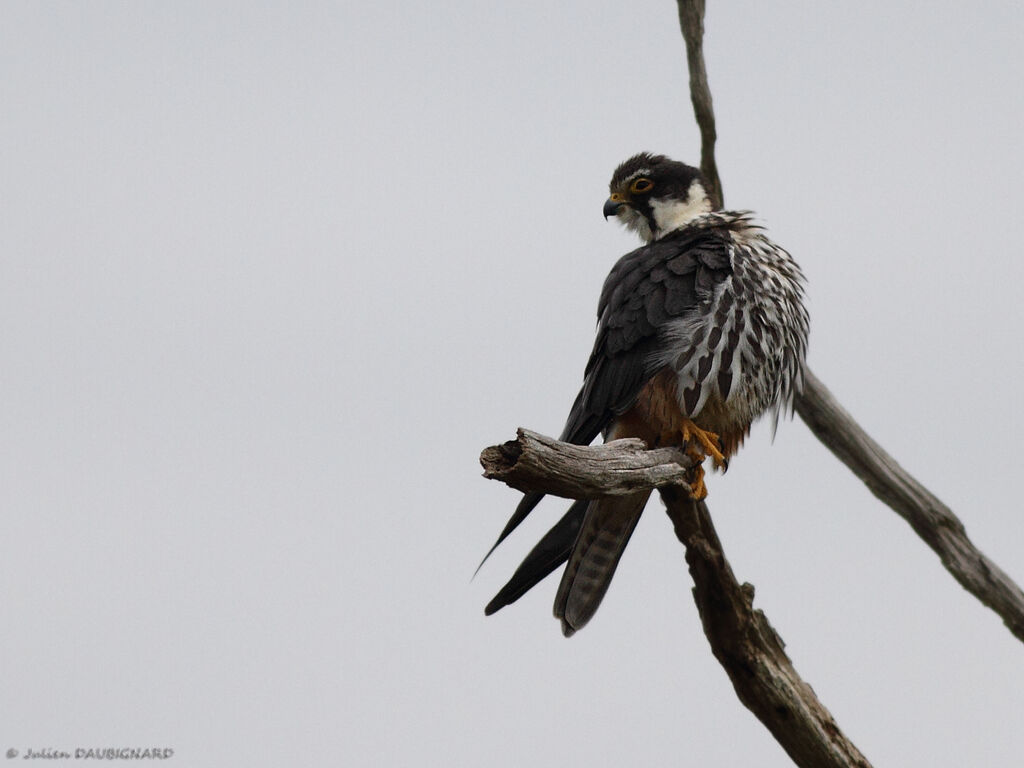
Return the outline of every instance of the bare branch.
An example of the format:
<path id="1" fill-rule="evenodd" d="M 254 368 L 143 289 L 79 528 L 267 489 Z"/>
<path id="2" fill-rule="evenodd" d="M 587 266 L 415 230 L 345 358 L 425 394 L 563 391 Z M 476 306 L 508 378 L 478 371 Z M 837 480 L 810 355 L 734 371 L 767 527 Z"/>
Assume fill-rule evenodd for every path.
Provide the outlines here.
<path id="1" fill-rule="evenodd" d="M 741 702 L 756 715 L 798 766 L 870 768 L 868 761 L 845 736 L 807 683 L 801 679 L 784 650 L 784 644 L 762 611 L 752 609 L 754 590 L 752 585 L 738 583 L 726 559 L 705 504 L 694 502 L 684 490 L 662 489 L 661 494 L 678 538 L 686 547 L 686 559 L 695 584 L 694 596 L 712 651 L 727 673 Z"/>
<path id="2" fill-rule="evenodd" d="M 815 435 L 824 444 L 865 483 L 872 493 L 906 520 L 920 537 L 938 554 L 944 566 L 961 585 L 998 614 L 1016 637 L 1024 641 L 1024 593 L 1002 570 L 975 547 L 968 537 L 962 523 L 950 509 L 902 468 L 885 450 L 866 433 L 832 395 L 822 382 L 808 370 L 803 394 L 795 402 L 796 411 Z"/>
<path id="3" fill-rule="evenodd" d="M 716 163 L 714 149 L 717 136 L 711 96 L 704 62 L 703 49 L 705 0 L 678 0 L 679 19 L 682 32 L 686 44 L 691 102 L 701 134 L 701 171 L 710 187 L 708 191 L 716 210 L 724 205 L 723 190 Z"/>
<path id="4" fill-rule="evenodd" d="M 556 492 L 569 498 L 585 498 L 632 493 L 642 489 L 659 488 L 678 537 L 687 549 L 686 557 L 695 586 L 694 596 L 712 651 L 727 672 L 741 701 L 765 724 L 797 765 L 809 768 L 871 768 L 868 762 L 845 736 L 811 689 L 798 675 L 784 651 L 784 645 L 761 611 L 752 609 L 753 587 L 739 584 L 731 570 L 704 503 L 694 503 L 684 485 L 690 461 L 679 449 L 645 450 L 642 440 L 628 439 L 595 446 L 572 445 L 519 428 L 517 440 L 485 449 L 480 456 L 488 478 L 499 479 L 523 491 Z"/>
<path id="5" fill-rule="evenodd" d="M 642 489 L 658 488 L 686 483 L 685 474 L 693 463 L 682 450 L 675 448 L 647 449 L 644 441 L 634 438 L 616 440 L 599 446 L 577 446 L 520 428 L 516 440 L 484 449 L 480 458 L 486 478 L 499 480 L 521 491 L 536 491 L 573 499 L 591 499 L 609 496 L 628 495 Z"/>

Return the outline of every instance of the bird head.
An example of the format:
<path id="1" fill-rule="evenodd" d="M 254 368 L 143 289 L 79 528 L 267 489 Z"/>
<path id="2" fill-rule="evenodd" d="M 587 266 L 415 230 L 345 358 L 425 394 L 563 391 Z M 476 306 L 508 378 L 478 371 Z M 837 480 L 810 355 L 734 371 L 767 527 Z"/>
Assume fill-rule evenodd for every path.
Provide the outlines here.
<path id="1" fill-rule="evenodd" d="M 713 207 L 700 170 L 660 155 L 642 153 L 629 158 L 616 169 L 610 183 L 610 196 L 605 203 L 603 211 L 605 218 L 616 216 L 621 223 L 638 234 L 644 240 L 650 242 L 684 226 L 697 217 L 712 211 Z"/>

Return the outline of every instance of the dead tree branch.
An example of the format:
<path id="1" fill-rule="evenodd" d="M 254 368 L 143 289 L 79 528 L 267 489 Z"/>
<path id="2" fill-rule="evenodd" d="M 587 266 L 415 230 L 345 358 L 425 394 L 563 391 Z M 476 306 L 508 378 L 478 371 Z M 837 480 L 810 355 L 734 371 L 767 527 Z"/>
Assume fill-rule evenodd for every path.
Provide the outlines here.
<path id="1" fill-rule="evenodd" d="M 813 374 L 807 370 L 804 392 L 796 401 L 796 410 L 813 433 L 881 500 L 907 521 L 918 535 L 938 554 L 944 566 L 961 585 L 998 614 L 1016 637 L 1024 642 L 1024 592 L 994 563 L 975 547 L 968 537 L 963 525 L 950 509 L 902 468 L 885 450 L 866 433 Z"/>
<path id="2" fill-rule="evenodd" d="M 678 4 L 680 25 L 686 46 L 689 75 L 690 98 L 701 135 L 701 171 L 710 188 L 708 192 L 716 209 L 724 205 L 723 191 L 715 158 L 715 143 L 717 137 L 711 95 L 704 62 L 703 49 L 705 0 L 679 0 Z"/>
<path id="3" fill-rule="evenodd" d="M 660 491 L 678 538 L 686 546 L 686 559 L 695 584 L 694 596 L 712 651 L 727 673 L 740 700 L 756 715 L 798 766 L 855 766 L 869 768 L 869 762 L 845 736 L 807 683 L 801 679 L 784 650 L 784 644 L 762 611 L 751 608 L 755 590 L 751 584 L 738 584 L 726 559 L 705 504 L 694 502 L 684 490 L 665 488 Z"/>
<path id="4" fill-rule="evenodd" d="M 999 615 L 1013 634 L 1024 642 L 1024 591 L 970 541 L 961 522 L 952 511 L 898 465 L 853 419 L 839 404 L 820 380 L 807 370 L 805 391 L 796 397 L 795 409 L 815 435 L 868 486 L 873 493 L 908 522 L 917 533 L 939 556 L 943 564 L 962 586 Z M 721 199 L 722 188 L 714 157 L 715 123 L 702 48 L 704 0 L 678 0 L 680 22 L 687 49 L 692 103 L 702 137 L 701 168 Z"/>
<path id="5" fill-rule="evenodd" d="M 487 478 L 499 480 L 522 492 L 536 491 L 572 499 L 592 499 L 601 497 L 632 494 L 641 489 L 660 488 L 685 482 L 684 473 L 693 463 L 681 449 L 671 447 L 648 450 L 644 441 L 636 438 L 623 439 L 596 446 L 580 446 L 562 442 L 520 427 L 516 440 L 485 449 L 479 457 Z"/>
<path id="6" fill-rule="evenodd" d="M 797 765 L 809 768 L 870 768 L 870 764 L 841 731 L 808 684 L 800 678 L 784 651 L 784 645 L 761 611 L 752 609 L 754 587 L 736 581 L 704 503 L 694 503 L 684 486 L 690 461 L 678 449 L 645 450 L 641 440 L 621 440 L 598 446 L 574 446 L 520 428 L 517 440 L 485 449 L 480 456 L 486 477 L 502 480 L 520 490 L 551 492 L 570 498 L 595 498 L 599 496 L 630 494 L 645 488 L 659 488 L 679 540 L 686 546 L 686 557 L 695 586 L 693 595 L 713 652 L 728 674 L 741 701 L 765 724 Z"/>

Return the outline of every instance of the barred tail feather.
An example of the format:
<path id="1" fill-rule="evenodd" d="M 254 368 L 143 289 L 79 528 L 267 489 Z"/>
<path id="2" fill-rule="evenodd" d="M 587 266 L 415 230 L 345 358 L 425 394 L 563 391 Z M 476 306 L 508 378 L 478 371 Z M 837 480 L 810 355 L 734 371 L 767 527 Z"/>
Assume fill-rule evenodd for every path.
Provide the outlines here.
<path id="1" fill-rule="evenodd" d="M 583 627 L 596 612 L 609 586 L 620 559 L 651 493 L 647 490 L 627 496 L 600 499 L 590 503 L 579 535 L 575 543 L 555 599 L 554 615 L 562 621 L 563 634 L 567 637 Z"/>

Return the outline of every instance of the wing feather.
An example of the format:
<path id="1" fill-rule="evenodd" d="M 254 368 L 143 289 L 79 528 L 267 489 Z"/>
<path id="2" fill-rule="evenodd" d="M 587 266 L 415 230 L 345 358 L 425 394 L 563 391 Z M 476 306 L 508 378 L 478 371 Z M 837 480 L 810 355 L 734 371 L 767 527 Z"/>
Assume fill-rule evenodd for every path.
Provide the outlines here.
<path id="1" fill-rule="evenodd" d="M 696 229 L 690 228 L 646 245 L 622 257 L 613 267 L 604 284 L 598 306 L 598 326 L 594 346 L 585 368 L 583 385 L 572 407 L 560 439 L 576 444 L 587 445 L 609 427 L 615 418 L 633 406 L 642 388 L 665 362 L 660 353 L 661 331 L 667 323 L 682 320 L 697 312 L 719 284 L 729 276 L 731 239 L 728 232 L 710 228 Z M 526 494 L 505 527 L 491 551 L 513 531 L 541 500 L 542 494 Z M 562 551 L 559 547 L 572 546 L 565 539 L 576 531 L 571 526 L 555 527 L 545 551 Z M 510 594 L 528 589 L 514 577 L 505 588 Z M 499 600 L 495 610 L 505 603 Z"/>

